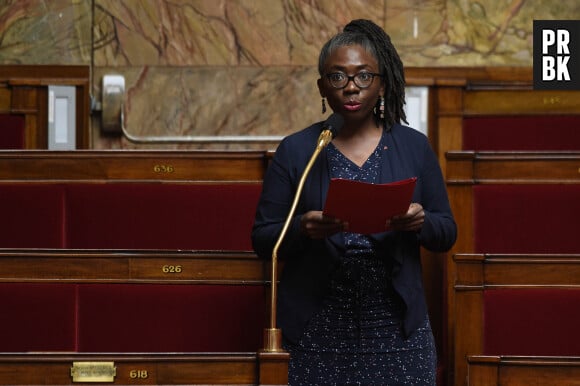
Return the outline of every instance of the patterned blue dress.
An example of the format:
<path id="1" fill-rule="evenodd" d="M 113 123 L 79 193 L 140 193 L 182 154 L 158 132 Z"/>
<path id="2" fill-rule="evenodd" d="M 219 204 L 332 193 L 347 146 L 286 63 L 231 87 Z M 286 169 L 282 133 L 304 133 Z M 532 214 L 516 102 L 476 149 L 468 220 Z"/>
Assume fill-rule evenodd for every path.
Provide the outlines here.
<path id="1" fill-rule="evenodd" d="M 300 341 L 295 343 L 285 342 L 285 348 L 290 352 L 289 381 L 290 386 L 307 385 L 391 385 L 435 386 L 436 354 L 433 336 L 428 320 L 406 340 L 403 334 L 402 325 L 404 304 L 391 285 L 391 264 L 389 259 L 376 256 L 369 238 L 361 234 L 345 233 L 347 251 L 341 267 L 334 274 L 323 308 L 309 323 Z M 379 175 L 381 149 L 384 145 L 384 135 L 374 152 L 362 167 L 355 164 L 334 147 L 332 143 L 328 146 L 329 161 L 332 177 L 376 183 Z"/>

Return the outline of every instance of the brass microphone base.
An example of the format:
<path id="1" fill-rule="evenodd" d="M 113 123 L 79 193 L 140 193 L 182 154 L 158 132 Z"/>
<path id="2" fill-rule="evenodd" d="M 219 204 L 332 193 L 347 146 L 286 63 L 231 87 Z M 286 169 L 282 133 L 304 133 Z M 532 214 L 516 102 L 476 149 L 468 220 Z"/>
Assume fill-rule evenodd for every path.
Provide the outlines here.
<path id="1" fill-rule="evenodd" d="M 265 328 L 264 331 L 264 347 L 263 351 L 268 352 L 283 352 L 282 345 L 282 337 L 281 330 L 277 328 Z"/>

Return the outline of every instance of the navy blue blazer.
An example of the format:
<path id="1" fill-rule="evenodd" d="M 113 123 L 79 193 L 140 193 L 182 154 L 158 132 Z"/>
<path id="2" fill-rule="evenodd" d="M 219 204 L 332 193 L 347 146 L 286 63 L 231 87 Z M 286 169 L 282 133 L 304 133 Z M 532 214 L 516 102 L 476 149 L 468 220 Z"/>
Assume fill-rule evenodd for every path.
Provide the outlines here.
<path id="1" fill-rule="evenodd" d="M 425 135 L 411 128 L 396 124 L 386 133 L 386 146 L 382 149 L 380 183 L 391 182 L 417 176 L 417 182 L 412 201 L 422 204 L 425 212 L 425 220 L 420 232 L 386 232 L 370 235 L 378 254 L 392 259 L 393 268 L 392 277 L 394 288 L 404 301 L 406 309 L 403 325 L 404 331 L 407 336 L 422 324 L 427 316 L 427 309 L 422 281 L 420 246 L 435 252 L 449 251 L 456 239 L 456 226 L 450 207 L 444 181 L 438 161 Z M 321 308 L 331 274 L 344 257 L 345 244 L 343 234 L 339 233 L 322 240 L 313 240 L 300 233 L 300 216 L 310 210 L 322 210 L 330 182 L 330 174 L 326 147 L 316 159 L 306 181 L 294 216 L 278 253 L 279 259 L 285 261 L 278 288 L 277 323 L 286 339 L 297 342 L 301 336 L 307 322 Z M 253 248 L 260 258 L 270 259 L 275 244 L 288 215 L 300 178 L 315 149 L 323 121 L 283 138 L 277 149 L 265 175 L 252 233 Z"/>

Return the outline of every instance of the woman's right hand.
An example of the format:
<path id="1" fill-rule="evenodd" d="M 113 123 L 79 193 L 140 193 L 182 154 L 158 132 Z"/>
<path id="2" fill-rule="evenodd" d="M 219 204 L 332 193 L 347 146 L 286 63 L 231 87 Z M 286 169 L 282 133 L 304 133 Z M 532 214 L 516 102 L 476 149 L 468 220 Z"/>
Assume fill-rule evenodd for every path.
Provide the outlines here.
<path id="1" fill-rule="evenodd" d="M 324 216 L 322 211 L 309 211 L 302 215 L 300 224 L 301 232 L 312 239 L 322 239 L 339 232 L 346 231 L 348 228 L 348 224 L 338 219 L 332 217 Z"/>

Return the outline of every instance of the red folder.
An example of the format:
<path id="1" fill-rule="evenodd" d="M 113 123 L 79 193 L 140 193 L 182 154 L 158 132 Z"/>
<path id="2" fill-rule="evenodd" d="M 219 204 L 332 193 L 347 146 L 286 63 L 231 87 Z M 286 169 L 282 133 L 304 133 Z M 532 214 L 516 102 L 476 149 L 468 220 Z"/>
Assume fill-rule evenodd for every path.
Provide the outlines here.
<path id="1" fill-rule="evenodd" d="M 323 212 L 325 215 L 349 222 L 349 232 L 367 234 L 382 232 L 388 230 L 386 224 L 387 220 L 394 216 L 406 213 L 410 205 L 417 178 L 413 177 L 405 180 L 382 184 L 374 184 L 344 179 L 335 178 L 331 180 Z"/>

